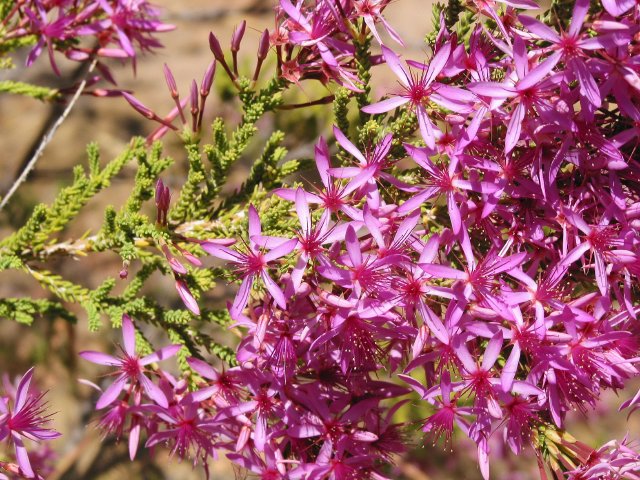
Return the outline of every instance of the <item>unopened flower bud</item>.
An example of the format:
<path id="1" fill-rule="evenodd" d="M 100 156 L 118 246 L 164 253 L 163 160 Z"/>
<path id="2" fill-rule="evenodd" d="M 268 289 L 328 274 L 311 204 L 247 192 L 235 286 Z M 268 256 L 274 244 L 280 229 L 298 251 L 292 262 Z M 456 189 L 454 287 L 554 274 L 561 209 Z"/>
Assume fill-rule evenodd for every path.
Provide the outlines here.
<path id="1" fill-rule="evenodd" d="M 240 45 L 246 29 L 246 22 L 244 19 L 235 29 L 232 36 L 231 43 L 231 50 L 234 52 L 238 52 L 240 48 Z"/>
<path id="2" fill-rule="evenodd" d="M 198 90 L 197 83 L 194 78 L 192 81 L 190 92 L 190 99 L 192 119 L 192 128 L 194 132 L 197 131 L 198 122 L 199 104 Z"/>
<path id="3" fill-rule="evenodd" d="M 206 70 L 202 80 L 200 90 L 200 94 L 202 97 L 206 97 L 209 95 L 212 85 L 215 74 L 216 68 L 216 62 L 214 59 L 209 65 Z"/>
<path id="4" fill-rule="evenodd" d="M 172 98 L 177 99 L 179 96 L 179 94 L 175 80 L 175 79 L 170 69 L 166 63 L 165 63 L 163 67 L 164 74 L 167 85 L 171 94 Z"/>
<path id="5" fill-rule="evenodd" d="M 138 112 L 144 116 L 149 119 L 154 119 L 155 115 L 152 111 L 132 95 L 126 92 L 122 92 L 122 95 L 133 108 Z"/>
<path id="6" fill-rule="evenodd" d="M 219 42 L 216 36 L 210 31 L 209 38 L 209 42 L 210 48 L 217 61 L 224 62 L 224 54 L 222 50 Z"/>
<path id="7" fill-rule="evenodd" d="M 129 276 L 128 275 L 129 262 L 124 260 L 122 268 L 119 273 L 119 278 L 124 280 L 125 279 Z"/>
<path id="8" fill-rule="evenodd" d="M 269 33 L 268 29 L 265 29 L 260 39 L 257 54 L 257 58 L 260 60 L 264 60 L 267 56 L 270 45 L 270 40 Z"/>

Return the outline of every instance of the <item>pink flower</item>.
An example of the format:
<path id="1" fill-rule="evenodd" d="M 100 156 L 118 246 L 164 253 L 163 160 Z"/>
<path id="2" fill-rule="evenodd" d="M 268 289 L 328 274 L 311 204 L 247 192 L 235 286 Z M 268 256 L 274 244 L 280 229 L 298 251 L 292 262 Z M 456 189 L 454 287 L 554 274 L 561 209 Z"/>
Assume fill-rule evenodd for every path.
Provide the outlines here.
<path id="1" fill-rule="evenodd" d="M 27 439 L 35 442 L 53 440 L 61 435 L 57 432 L 47 427 L 51 415 L 46 413 L 47 404 L 43 402 L 44 394 L 34 394 L 29 391 L 34 369 L 30 368 L 22 377 L 15 392 L 15 397 L 12 407 L 4 397 L 0 397 L 0 441 L 8 439 L 14 446 L 20 472 L 25 478 L 40 478 L 32 467 L 28 452 L 22 439 Z"/>
<path id="2" fill-rule="evenodd" d="M 170 345 L 141 358 L 136 352 L 135 343 L 135 328 L 129 316 L 125 314 L 122 318 L 123 350 L 121 356 L 117 357 L 94 351 L 83 351 L 78 354 L 83 358 L 95 364 L 117 367 L 115 381 L 102 393 L 95 407 L 101 409 L 111 405 L 118 397 L 125 387 L 131 392 L 141 389 L 155 402 L 162 407 L 168 407 L 167 397 L 161 389 L 151 381 L 147 375 L 149 372 L 145 367 L 151 364 L 174 356 L 180 349 L 182 345 Z"/>

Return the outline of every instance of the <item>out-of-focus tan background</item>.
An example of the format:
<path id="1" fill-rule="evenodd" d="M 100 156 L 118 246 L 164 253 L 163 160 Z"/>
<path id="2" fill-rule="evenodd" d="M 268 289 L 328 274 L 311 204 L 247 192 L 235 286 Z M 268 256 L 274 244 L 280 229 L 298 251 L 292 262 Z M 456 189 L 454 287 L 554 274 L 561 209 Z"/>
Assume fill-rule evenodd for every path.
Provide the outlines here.
<path id="1" fill-rule="evenodd" d="M 204 479 L 202 471 L 169 459 L 160 450 L 154 455 L 144 451 L 135 463 L 129 462 L 125 442 L 117 445 L 112 439 L 101 445 L 99 434 L 90 422 L 97 419 L 91 405 L 96 396 L 90 389 L 77 383 L 77 378 L 97 379 L 105 370 L 78 360 L 76 352 L 86 349 L 109 350 L 119 338 L 119 334 L 106 327 L 98 334 L 88 334 L 85 315 L 78 308 L 80 323 L 73 328 L 61 320 L 41 320 L 30 328 L 0 318 L 0 371 L 14 375 L 38 364 L 36 376 L 43 389 L 47 389 L 52 411 L 56 412 L 54 425 L 64 436 L 53 444 L 59 455 L 56 471 L 49 479 Z M 246 18 L 248 26 L 241 52 L 241 68 L 252 71 L 256 46 L 261 30 L 273 27 L 273 0 L 190 0 L 157 0 L 166 21 L 176 25 L 176 30 L 159 36 L 166 48 L 139 58 L 136 76 L 128 65 L 111 64 L 120 87 L 133 90 L 142 103 L 163 114 L 172 107 L 162 72 L 163 62 L 169 64 L 184 96 L 193 77 L 199 81 L 212 56 L 208 47 L 208 35 L 211 30 L 227 45 L 235 24 Z M 80 100 L 7 210 L 0 213 L 0 237 L 18 227 L 36 203 L 51 201 L 59 189 L 70 182 L 72 166 L 86 163 L 85 145 L 93 140 L 100 145 L 103 159 L 108 160 L 119 154 L 133 135 L 150 133 L 154 127 L 139 115 L 121 98 L 97 98 L 86 96 Z M 60 112 L 50 105 L 19 97 L 0 95 L 0 193 L 8 189 L 47 121 Z M 416 434 L 417 448 L 392 468 L 391 477 L 417 480 L 438 479 L 479 479 L 480 475 L 473 459 L 462 454 L 473 451 L 472 445 L 462 442 L 456 444 L 454 453 L 421 442 Z M 422 41 L 431 21 L 431 2 L 427 0 L 397 0 L 387 8 L 386 16 L 407 42 L 405 54 L 423 61 L 427 56 Z M 100 226 L 105 204 L 121 204 L 129 193 L 134 169 L 128 168 L 114 181 L 112 186 L 88 206 L 61 238 L 75 238 Z M 610 414 L 622 400 L 609 396 L 602 410 L 572 422 L 576 436 L 594 445 L 625 433 L 624 415 Z M 67 258 L 54 263 L 50 268 L 75 281 L 94 288 L 107 276 L 115 276 L 121 266 L 117 257 L 105 254 L 78 261 Z M 22 69 L 23 58 L 16 58 L 17 69 L 0 73 L 0 78 L 15 78 L 39 84 L 68 87 L 76 65 L 57 57 L 63 71 L 61 79 L 52 75 L 45 52 L 31 69 Z M 535 461 L 517 460 L 506 452 L 502 456 L 498 450 L 501 442 L 494 442 L 492 464 L 495 479 L 536 479 Z M 23 275 L 3 271 L 0 275 L 0 297 L 46 295 L 34 281 Z M 186 162 L 176 137 L 168 136 L 165 142 L 176 163 L 165 180 L 178 188 L 184 178 Z M 304 124 L 297 140 L 289 141 L 289 147 L 310 154 L 313 136 L 328 125 Z M 211 475 L 215 480 L 245 476 L 221 459 L 211 463 Z M 234 112 L 212 95 L 206 116 L 210 119 L 221 114 L 233 121 Z M 159 277 L 150 287 L 158 295 L 177 297 L 171 283 Z M 324 94 L 317 86 L 299 93 L 304 102 Z M 394 81 L 390 73 L 378 68 L 377 84 Z M 149 332 L 152 340 L 163 343 L 162 336 Z"/>

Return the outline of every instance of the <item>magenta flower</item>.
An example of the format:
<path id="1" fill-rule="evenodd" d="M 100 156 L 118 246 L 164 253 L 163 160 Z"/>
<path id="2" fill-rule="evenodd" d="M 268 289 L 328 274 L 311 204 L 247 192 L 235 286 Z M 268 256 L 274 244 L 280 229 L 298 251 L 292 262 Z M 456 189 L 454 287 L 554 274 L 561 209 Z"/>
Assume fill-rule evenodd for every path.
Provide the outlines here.
<path id="1" fill-rule="evenodd" d="M 43 400 L 45 394 L 34 394 L 29 391 L 30 385 L 33 375 L 34 368 L 30 368 L 22 377 L 16 389 L 14 401 L 12 407 L 4 397 L 0 397 L 0 441 L 8 438 L 13 445 L 20 470 L 20 474 L 27 478 L 40 478 L 32 467 L 28 452 L 22 439 L 27 439 L 35 442 L 52 440 L 61 436 L 57 431 L 47 428 L 51 415 L 46 413 L 47 405 Z"/>
<path id="2" fill-rule="evenodd" d="M 215 438 L 214 434 L 217 430 L 212 420 L 202 416 L 199 410 L 199 403 L 192 402 L 187 398 L 176 405 L 168 408 L 154 407 L 153 411 L 167 427 L 151 435 L 145 444 L 145 448 L 150 448 L 159 444 L 171 444 L 171 455 L 176 454 L 181 460 L 190 457 L 195 462 L 200 459 L 206 464 L 208 457 L 214 455 Z"/>
<path id="3" fill-rule="evenodd" d="M 384 9 L 391 3 L 391 0 L 355 0 L 353 4 L 356 16 L 363 18 L 367 26 L 373 35 L 382 46 L 384 42 L 383 42 L 376 27 L 376 23 L 381 23 L 391 38 L 403 47 L 404 43 L 399 35 L 384 17 L 382 14 Z"/>
<path id="4" fill-rule="evenodd" d="M 417 115 L 422 136 L 427 146 L 433 149 L 440 133 L 428 115 L 425 106 L 428 101 L 432 101 L 441 106 L 456 112 L 465 113 L 471 111 L 465 101 L 470 99 L 469 94 L 457 88 L 435 82 L 436 77 L 443 69 L 449 58 L 451 48 L 451 44 L 445 44 L 437 51 L 429 65 L 421 68 L 419 74 L 405 68 L 396 54 L 391 50 L 383 45 L 382 50 L 385 61 L 399 79 L 402 87 L 402 92 L 380 102 L 361 108 L 365 113 L 374 114 L 384 113 L 403 105 L 408 104 Z"/>
<path id="5" fill-rule="evenodd" d="M 441 377 L 440 383 L 437 387 L 428 390 L 413 378 L 407 375 L 398 375 L 426 400 L 433 400 L 438 394 L 442 399 L 436 401 L 436 412 L 427 418 L 422 428 L 433 440 L 434 445 L 438 439 L 443 438 L 445 447 L 451 446 L 451 441 L 454 430 L 454 425 L 457 425 L 463 432 L 467 433 L 469 428 L 469 423 L 465 418 L 473 414 L 473 408 L 469 407 L 458 407 L 457 404 L 451 401 L 452 388 L 452 384 L 449 372 L 445 370 Z M 457 388 L 459 391 L 459 384 Z"/>
<path id="6" fill-rule="evenodd" d="M 244 245 L 246 251 L 235 251 L 221 245 L 210 243 L 203 244 L 202 248 L 213 256 L 232 262 L 235 266 L 237 272 L 243 280 L 230 310 L 231 318 L 237 318 L 248 303 L 251 288 L 256 278 L 261 278 L 276 304 L 284 309 L 287 302 L 283 292 L 268 274 L 267 268 L 269 263 L 292 252 L 298 243 L 298 239 L 279 239 L 275 245 L 258 244 L 261 234 L 261 226 L 259 216 L 254 206 L 250 205 L 248 215 L 248 225 L 249 243 Z"/>
<path id="7" fill-rule="evenodd" d="M 530 70 L 524 40 L 517 36 L 514 43 L 513 51 L 517 80 L 509 81 L 503 83 L 489 82 L 479 82 L 469 84 L 469 89 L 477 95 L 501 100 L 512 98 L 513 107 L 505 138 L 505 154 L 509 153 L 515 146 L 521 137 L 522 124 L 528 112 L 535 107 L 548 110 L 549 106 L 547 99 L 554 85 L 550 82 L 543 83 L 545 78 L 552 70 L 560 59 L 560 53 L 555 53 L 534 68 Z M 492 107 L 497 105 L 492 101 Z"/>
<path id="8" fill-rule="evenodd" d="M 412 159 L 425 170 L 428 176 L 423 188 L 416 194 L 401 205 L 398 210 L 401 213 L 408 213 L 420 207 L 423 203 L 431 198 L 442 194 L 446 195 L 449 215 L 454 233 L 459 233 L 462 228 L 462 217 L 456 199 L 456 190 L 468 190 L 481 192 L 487 194 L 493 193 L 499 188 L 497 185 L 481 181 L 471 181 L 461 178 L 456 172 L 458 162 L 453 158 L 446 169 L 440 166 L 436 166 L 429 158 L 430 150 L 405 144 L 405 149 Z"/>
<path id="9" fill-rule="evenodd" d="M 550 57 L 555 63 L 562 59 L 566 65 L 566 73 L 568 81 L 576 80 L 581 94 L 596 108 L 601 106 L 602 98 L 599 88 L 594 78 L 590 67 L 585 60 L 586 56 L 585 51 L 603 48 L 615 44 L 617 40 L 613 36 L 608 38 L 598 37 L 591 37 L 581 31 L 589 8 L 589 0 L 578 0 L 574 7 L 570 25 L 567 31 L 556 32 L 536 19 L 526 16 L 519 16 L 520 22 L 536 37 L 551 43 L 551 50 L 561 54 Z"/>
<path id="10" fill-rule="evenodd" d="M 33 12 L 30 8 L 25 8 L 24 11 L 31 22 L 31 26 L 34 32 L 38 34 L 38 41 L 29 54 L 26 61 L 26 66 L 31 66 L 40 55 L 45 44 L 48 51 L 51 66 L 55 74 L 59 76 L 60 72 L 55 61 L 54 54 L 54 41 L 63 41 L 68 37 L 73 35 L 69 28 L 74 21 L 73 17 L 60 11 L 57 19 L 52 21 L 48 20 L 46 11 L 43 5 L 39 2 L 34 2 L 37 12 Z"/>
<path id="11" fill-rule="evenodd" d="M 353 190 L 333 179 L 331 173 L 332 169 L 330 159 L 330 155 L 326 141 L 321 137 L 318 141 L 315 147 L 315 158 L 317 169 L 324 188 L 316 193 L 306 193 L 307 203 L 317 204 L 333 213 L 340 211 L 344 212 L 347 216 L 354 220 L 362 220 L 362 213 L 353 206 L 354 201 L 352 197 Z M 282 188 L 274 190 L 275 194 L 289 201 L 295 201 L 296 191 L 292 189 Z"/>
<path id="12" fill-rule="evenodd" d="M 112 374 L 116 376 L 114 382 L 102 393 L 95 407 L 101 409 L 111 405 L 118 397 L 125 387 L 128 388 L 128 393 L 141 389 L 155 402 L 159 405 L 166 408 L 168 404 L 167 398 L 163 391 L 148 378 L 148 370 L 144 368 L 151 364 L 174 356 L 180 349 L 182 345 L 171 345 L 163 348 L 153 353 L 140 358 L 136 352 L 135 345 L 135 328 L 129 316 L 125 314 L 122 319 L 123 348 L 121 357 L 117 357 L 94 351 L 83 351 L 78 354 L 83 358 L 95 364 L 117 367 L 117 371 Z"/>

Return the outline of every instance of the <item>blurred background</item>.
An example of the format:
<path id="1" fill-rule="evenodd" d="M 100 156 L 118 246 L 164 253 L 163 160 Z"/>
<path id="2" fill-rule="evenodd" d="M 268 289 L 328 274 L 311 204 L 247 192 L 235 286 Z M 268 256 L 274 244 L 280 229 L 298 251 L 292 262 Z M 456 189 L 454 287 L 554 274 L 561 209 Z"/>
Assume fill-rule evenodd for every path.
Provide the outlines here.
<path id="1" fill-rule="evenodd" d="M 163 452 L 142 452 L 134 464 L 129 461 L 125 442 L 100 441 L 100 433 L 94 428 L 96 393 L 77 382 L 78 378 L 98 379 L 105 371 L 78 359 L 77 352 L 86 349 L 110 351 L 119 340 L 119 333 L 105 326 L 97 335 L 88 332 L 85 314 L 78 308 L 79 324 L 73 327 L 61 319 L 40 319 L 31 328 L 0 318 L 0 370 L 11 378 L 36 364 L 36 378 L 42 389 L 47 390 L 56 429 L 64 435 L 52 444 L 57 458 L 51 479 L 204 479 L 203 471 L 170 460 Z M 199 81 L 212 57 L 208 44 L 208 32 L 213 31 L 224 46 L 228 44 L 233 28 L 245 18 L 248 26 L 239 56 L 247 74 L 252 73 L 258 39 L 263 29 L 273 27 L 273 0 L 189 0 L 157 0 L 165 22 L 175 24 L 176 30 L 158 36 L 166 48 L 139 58 L 136 75 L 129 66 L 111 63 L 120 88 L 132 90 L 138 99 L 161 115 L 173 107 L 161 70 L 165 61 L 171 68 L 184 96 L 193 77 Z M 98 142 L 104 162 L 121 153 L 133 135 L 147 135 L 155 126 L 136 113 L 122 98 L 98 98 L 87 96 L 81 98 L 46 150 L 32 174 L 0 216 L 0 238 L 20 227 L 37 203 L 51 201 L 59 189 L 72 181 L 72 166 L 86 163 L 85 147 L 90 141 Z M 63 107 L 16 96 L 4 95 L 0 97 L 0 192 L 6 192 L 23 167 L 47 127 L 60 114 Z M 390 478 L 421 480 L 434 479 L 480 479 L 473 445 L 456 436 L 453 453 L 423 442 L 418 432 L 421 423 L 415 422 L 409 425 L 415 439 L 415 449 L 388 469 Z M 304 110 L 283 118 L 266 117 L 259 136 L 264 140 L 276 127 L 288 131 L 287 142 L 291 158 L 311 158 L 314 139 L 329 129 L 330 115 L 313 115 L 313 110 Z M 431 26 L 431 2 L 424 0 L 397 0 L 388 7 L 385 16 L 407 42 L 406 55 L 419 61 L 428 58 L 422 40 Z M 619 398 L 612 394 L 606 396 L 601 408 L 587 417 L 577 414 L 571 418 L 569 431 L 592 447 L 626 434 L 625 414 L 615 413 L 621 400 L 631 394 L 631 388 Z M 106 204 L 120 205 L 129 194 L 135 169 L 132 165 L 116 178 L 111 187 L 94 199 L 59 239 L 73 239 L 100 227 Z M 116 276 L 122 265 L 118 256 L 106 253 L 82 259 L 60 258 L 49 267 L 70 280 L 95 288 L 107 276 Z M 78 76 L 77 65 L 57 57 L 63 76 L 53 76 L 46 55 L 42 55 L 31 69 L 23 69 L 24 58 L 16 58 L 17 69 L 0 72 L 0 79 L 17 79 L 41 85 L 69 88 Z M 500 448 L 501 442 L 492 442 L 492 477 L 500 479 L 538 479 L 535 459 L 517 459 Z M 28 276 L 0 271 L 0 297 L 42 297 L 48 294 Z M 177 162 L 162 179 L 175 189 L 179 188 L 186 175 L 187 160 L 175 134 L 165 137 L 166 150 Z M 239 117 L 229 101 L 213 95 L 209 100 L 205 118 L 222 116 L 232 122 Z M 146 292 L 180 305 L 171 281 L 158 276 L 147 288 Z M 211 478 L 227 479 L 248 477 L 221 458 L 211 464 Z M 327 94 L 317 84 L 302 85 L 290 98 L 298 103 L 313 100 Z M 220 306 L 231 292 L 218 287 L 206 301 Z M 374 73 L 375 87 L 395 80 L 384 68 Z M 161 332 L 148 331 L 148 338 L 158 346 L 168 343 Z M 251 162 L 250 154 L 233 174 L 240 181 Z M 419 419 L 426 414 L 409 407 L 408 418 Z M 222 73 L 219 69 L 217 83 L 220 87 Z"/>

